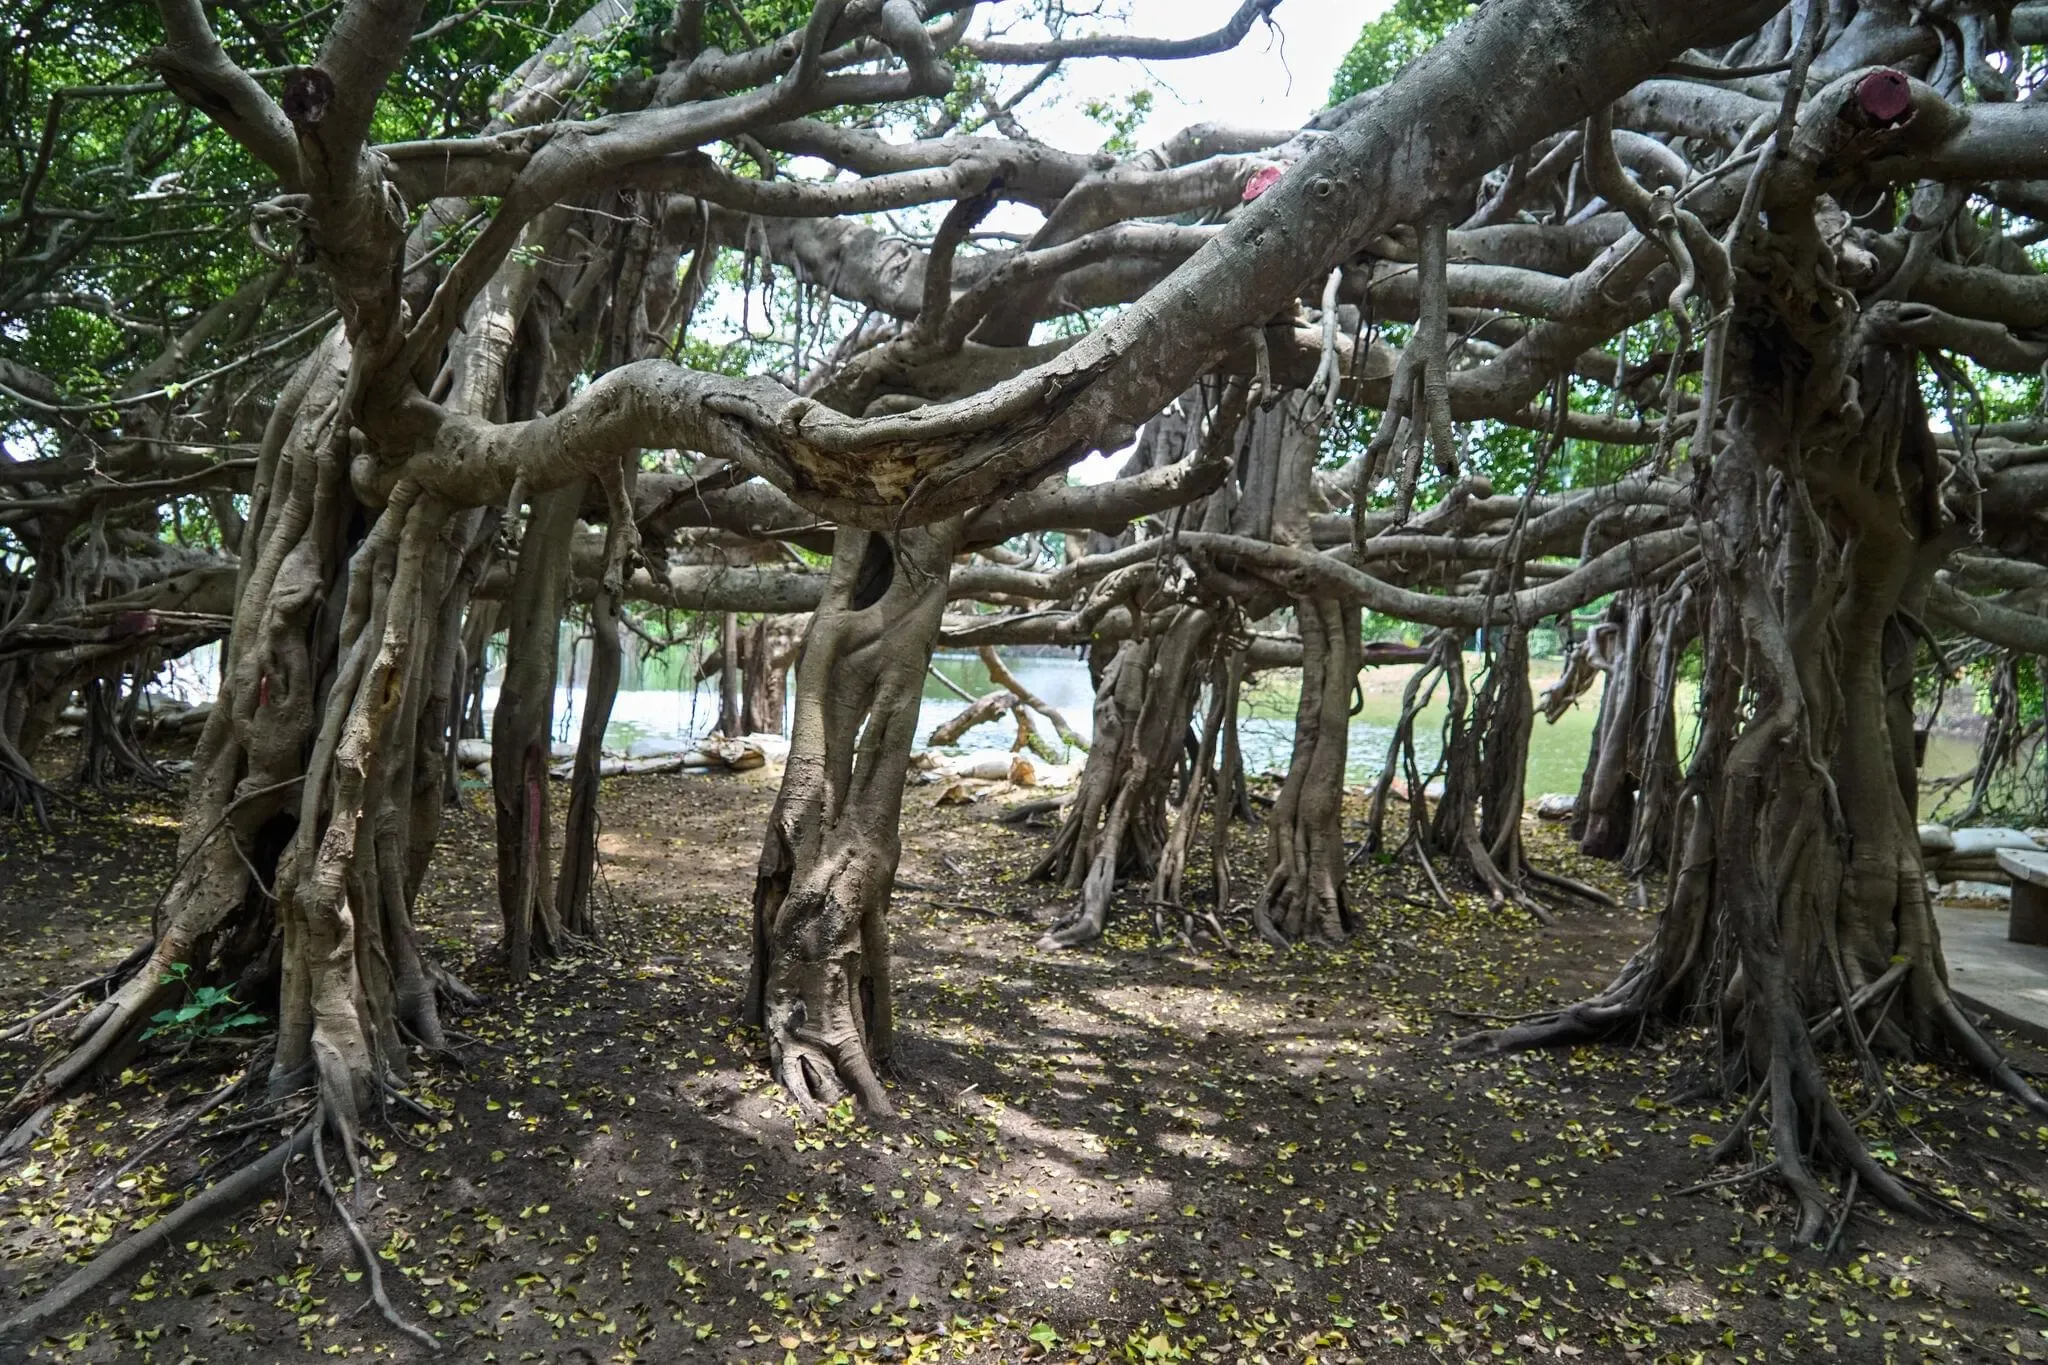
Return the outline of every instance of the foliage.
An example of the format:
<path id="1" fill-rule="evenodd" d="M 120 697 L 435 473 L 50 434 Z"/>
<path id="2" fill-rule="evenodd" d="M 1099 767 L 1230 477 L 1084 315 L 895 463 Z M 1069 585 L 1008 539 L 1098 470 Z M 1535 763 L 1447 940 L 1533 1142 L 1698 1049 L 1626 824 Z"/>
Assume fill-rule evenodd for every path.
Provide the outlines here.
<path id="1" fill-rule="evenodd" d="M 1097 98 L 1088 100 L 1084 106 L 1084 112 L 1089 119 L 1109 130 L 1110 135 L 1102 145 L 1101 151 L 1127 156 L 1137 149 L 1135 133 L 1152 111 L 1155 93 L 1149 88 L 1140 88 L 1129 93 L 1121 101 Z"/>
<path id="2" fill-rule="evenodd" d="M 209 1040 L 245 1027 L 263 1023 L 266 1016 L 243 1008 L 230 987 L 193 986 L 189 964 L 177 963 L 162 976 L 163 985 L 180 984 L 188 991 L 185 1003 L 153 1014 L 151 1026 L 140 1036 L 145 1040 L 158 1036 L 185 1045 Z"/>
<path id="3" fill-rule="evenodd" d="M 7 52 L 0 56 L 0 131 L 17 154 L 0 161 L 0 356 L 49 377 L 70 403 L 113 397 L 214 306 L 248 284 L 264 284 L 247 316 L 199 340 L 182 371 L 203 373 L 229 354 L 291 334 L 329 306 L 323 284 L 290 264 L 267 258 L 250 238 L 250 206 L 276 193 L 271 176 L 205 116 L 163 88 L 149 62 L 164 35 L 153 6 L 56 0 L 7 12 Z M 408 140 L 474 129 L 487 120 L 499 80 L 551 36 L 526 15 L 526 0 L 438 0 L 427 7 L 432 39 L 416 43 L 378 106 L 371 136 L 378 141 Z M 302 7 L 273 2 L 227 6 L 212 14 L 228 56 L 252 70 L 276 71 L 313 62 L 322 30 Z M 0 418 L 10 441 L 31 439 L 34 410 L 0 394 Z M 240 384 L 273 385 L 311 339 L 234 379 Z M 109 423 L 102 417 L 73 423 L 82 435 Z"/>
<path id="4" fill-rule="evenodd" d="M 1473 6 L 1466 0 L 1396 0 L 1392 7 L 1365 27 L 1354 47 L 1340 64 L 1333 80 L 1330 99 L 1333 104 L 1389 82 L 1409 63 L 1424 52 L 1470 12 Z"/>

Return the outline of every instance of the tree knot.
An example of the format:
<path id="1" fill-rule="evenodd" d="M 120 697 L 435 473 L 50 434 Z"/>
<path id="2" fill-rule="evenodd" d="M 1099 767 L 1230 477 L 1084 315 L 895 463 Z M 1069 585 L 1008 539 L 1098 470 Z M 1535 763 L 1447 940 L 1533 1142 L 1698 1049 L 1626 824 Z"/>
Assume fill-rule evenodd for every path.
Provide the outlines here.
<path id="1" fill-rule="evenodd" d="M 332 104 L 337 91 L 334 78 L 321 67 L 301 67 L 286 77 L 282 94 L 281 107 L 294 128 L 303 136 L 311 133 L 324 118 Z"/>

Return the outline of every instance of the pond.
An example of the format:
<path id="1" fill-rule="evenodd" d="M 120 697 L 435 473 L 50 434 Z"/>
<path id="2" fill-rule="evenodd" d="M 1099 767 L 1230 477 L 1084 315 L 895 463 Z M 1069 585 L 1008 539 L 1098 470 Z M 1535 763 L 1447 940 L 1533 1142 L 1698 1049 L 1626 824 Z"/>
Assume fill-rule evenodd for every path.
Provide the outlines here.
<path id="1" fill-rule="evenodd" d="M 692 686 L 687 680 L 696 672 L 697 652 L 677 650 L 678 658 L 649 657 L 622 682 L 606 735 L 606 747 L 624 752 L 637 745 L 670 747 L 709 733 L 719 711 L 715 679 Z M 1240 740 L 1248 772 L 1284 774 L 1291 754 L 1298 673 L 1279 669 L 1248 684 L 1240 713 Z M 1399 716 L 1401 690 L 1412 668 L 1400 666 L 1366 671 L 1361 690 L 1365 704 L 1350 725 L 1347 781 L 1369 783 L 1378 773 Z M 1532 741 L 1527 789 L 1531 795 L 1576 790 L 1598 702 L 1597 688 L 1554 728 L 1539 720 Z M 1078 654 L 1010 653 L 1004 661 L 1023 684 L 1060 712 L 1083 739 L 1092 738 L 1093 688 L 1087 664 Z M 968 703 L 944 682 L 928 676 L 916 731 L 921 747 L 934 730 L 963 711 Z M 977 655 L 942 653 L 934 658 L 935 670 L 975 697 L 994 686 Z M 572 741 L 579 728 L 586 661 L 579 655 L 575 671 L 578 683 L 557 688 L 555 738 Z M 1006 750 L 1015 742 L 1015 726 L 1005 718 L 971 730 L 951 752 Z M 1426 767 L 1436 759 L 1443 711 L 1440 698 L 1417 726 L 1418 757 Z M 1556 664 L 1538 661 L 1534 669 L 1539 690 L 1555 676 Z M 486 708 L 496 703 L 495 685 L 486 688 Z M 1040 734 L 1057 745 L 1049 726 L 1039 725 Z"/>
<path id="2" fill-rule="evenodd" d="M 671 749 L 711 732 L 719 710 L 715 680 L 692 686 L 702 650 L 680 646 L 646 657 L 630 657 L 606 734 L 606 748 L 626 752 L 637 743 Z M 1291 753 L 1298 671 L 1278 670 L 1257 676 L 1246 688 L 1240 712 L 1240 740 L 1249 772 L 1284 774 Z M 1597 685 L 1553 726 L 1538 716 L 1532 735 L 1524 790 L 1532 798 L 1549 792 L 1577 792 L 1601 695 Z M 1349 729 L 1347 782 L 1365 784 L 1377 777 L 1400 712 L 1401 692 L 1414 667 L 1405 665 L 1365 670 L 1361 675 L 1361 707 Z M 1004 660 L 1022 683 L 1062 713 L 1079 736 L 1092 739 L 1093 689 L 1086 661 L 1075 654 L 1011 652 Z M 166 667 L 156 687 L 190 703 L 210 699 L 217 684 L 217 647 L 210 646 Z M 578 646 L 567 682 L 556 690 L 554 736 L 559 741 L 572 742 L 580 726 L 584 679 L 588 671 L 588 643 Z M 1932 734 L 1924 775 L 1931 777 L 1967 772 L 1976 759 L 1975 736 L 1944 731 Z M 917 731 L 919 744 L 967 705 L 953 689 L 927 676 Z M 965 691 L 977 696 L 994 686 L 977 654 L 939 654 L 934 668 Z M 971 730 L 951 752 L 1007 750 L 1015 739 L 1015 727 L 1006 719 Z M 1440 743 L 1443 707 L 1441 694 L 1417 724 L 1418 759 L 1426 767 L 1434 762 Z M 1532 687 L 1538 694 L 1556 678 L 1560 660 L 1532 660 Z M 486 687 L 486 716 L 498 700 L 495 680 Z M 1681 704 L 1680 736 L 1690 731 L 1690 705 Z M 1468 675 L 1478 672 L 1480 656 L 1467 654 Z M 1923 816 L 1931 814 L 1937 797 L 1923 796 Z M 1057 745 L 1049 726 L 1040 725 L 1041 735 Z"/>

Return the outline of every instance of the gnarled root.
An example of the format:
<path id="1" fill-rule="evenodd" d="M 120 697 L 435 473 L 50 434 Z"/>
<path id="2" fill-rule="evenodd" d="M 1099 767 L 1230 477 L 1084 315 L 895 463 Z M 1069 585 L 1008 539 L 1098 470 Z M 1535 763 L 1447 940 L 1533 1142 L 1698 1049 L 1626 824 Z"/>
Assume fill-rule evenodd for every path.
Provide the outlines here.
<path id="1" fill-rule="evenodd" d="M 784 957 L 774 965 L 761 1024 L 769 1040 L 771 1067 L 787 1092 L 807 1112 L 815 1112 L 853 1093 L 868 1112 L 886 1115 L 894 1112 L 870 1059 L 870 1031 L 865 1004 L 871 993 L 859 980 L 863 955 L 853 951 L 815 962 Z"/>

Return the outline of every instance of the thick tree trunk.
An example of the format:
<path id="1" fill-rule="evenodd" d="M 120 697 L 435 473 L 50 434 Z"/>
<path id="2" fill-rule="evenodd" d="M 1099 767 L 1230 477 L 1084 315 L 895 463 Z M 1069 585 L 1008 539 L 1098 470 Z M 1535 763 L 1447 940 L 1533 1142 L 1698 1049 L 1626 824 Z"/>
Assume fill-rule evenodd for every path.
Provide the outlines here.
<path id="1" fill-rule="evenodd" d="M 568 946 L 552 897 L 552 839 L 548 769 L 562 620 L 567 598 L 570 546 L 582 495 L 580 482 L 535 497 L 521 542 L 518 566 L 505 610 L 507 626 L 506 660 L 491 735 L 499 899 L 508 967 L 514 981 L 523 980 L 535 956 L 554 956 Z"/>
<path id="2" fill-rule="evenodd" d="M 1347 860 L 1342 835 L 1343 794 L 1351 705 L 1360 668 L 1360 611 L 1322 599 L 1303 599 L 1295 603 L 1304 654 L 1291 763 L 1268 820 L 1269 841 L 1267 881 L 1254 918 L 1261 936 L 1280 946 L 1308 940 L 1336 943 L 1349 935 L 1353 920 L 1344 887 Z"/>
<path id="3" fill-rule="evenodd" d="M 949 571 L 961 527 L 957 519 L 890 535 L 843 528 L 835 536 L 833 566 L 798 662 L 795 719 L 783 782 L 769 820 L 756 881 L 752 965 L 743 1012 L 765 1034 L 775 1074 L 798 1103 L 809 1110 L 852 1095 L 871 1111 L 891 1110 L 876 1072 L 889 1055 L 893 1027 L 885 914 L 900 850 L 898 820 L 927 669 L 943 616 Z"/>
<path id="4" fill-rule="evenodd" d="M 153 943 L 70 1035 L 70 1048 L 39 1071 L 9 1106 L 6 1117 L 32 1128 L 43 1108 L 131 1054 L 151 1015 L 195 985 L 232 986 L 239 1002 L 276 1017 L 272 1090 L 318 1084 L 325 1124 L 346 1141 L 381 1088 L 404 1075 L 407 1042 L 440 1043 L 436 980 L 422 962 L 410 916 L 415 767 L 413 750 L 438 650 L 435 631 L 460 616 L 446 595 L 465 591 L 458 568 L 477 525 L 399 485 L 367 525 L 349 485 L 347 447 L 330 436 L 347 385 L 336 355 L 325 350 L 301 368 L 265 437 L 243 553 L 234 626 L 223 654 L 221 693 L 196 747 L 175 875 L 158 912 Z"/>
<path id="5" fill-rule="evenodd" d="M 1950 994 L 1918 846 L 1905 623 L 1954 533 L 1937 497 L 1942 475 L 1915 386 L 1915 357 L 1871 348 L 1850 352 L 1848 336 L 1804 323 L 1832 315 L 1818 308 L 1738 333 L 1735 396 L 1712 468 L 1708 570 L 1712 579 L 1700 737 L 1677 807 L 1673 847 L 1681 851 L 1655 935 L 1604 993 L 1552 1016 L 1475 1039 L 1503 1048 L 1580 1040 L 1711 1009 L 1727 1029 L 1735 1080 L 1757 1097 L 1722 1152 L 1745 1146 L 1750 1119 L 1763 1114 L 1773 1167 L 1797 1198 L 1801 1239 L 1817 1236 L 1828 1214 L 1820 1167 L 1851 1171 L 1880 1199 L 1908 1208 L 1913 1198 L 1867 1151 L 1817 1059 L 1820 1049 L 1844 1040 L 1863 1061 L 1865 1085 L 1882 1086 L 1874 1055 L 1963 1055 L 2040 1113 L 2045 1104 L 1964 1017 Z M 1788 387 L 1789 356 L 1809 373 L 1835 347 L 1836 367 Z"/>

